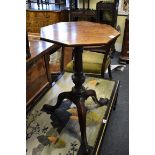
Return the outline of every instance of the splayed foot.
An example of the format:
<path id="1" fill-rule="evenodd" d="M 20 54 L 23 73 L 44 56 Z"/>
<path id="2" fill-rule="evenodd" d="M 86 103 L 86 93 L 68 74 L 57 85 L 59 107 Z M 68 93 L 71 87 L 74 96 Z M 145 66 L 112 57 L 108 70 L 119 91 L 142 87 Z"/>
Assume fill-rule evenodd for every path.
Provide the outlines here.
<path id="1" fill-rule="evenodd" d="M 41 111 L 46 112 L 48 114 L 50 114 L 55 111 L 55 107 L 47 104 L 46 104 L 42 107 Z"/>
<path id="2" fill-rule="evenodd" d="M 106 98 L 100 98 L 98 104 L 101 106 L 107 105 L 109 102 L 107 101 L 110 101 Z"/>

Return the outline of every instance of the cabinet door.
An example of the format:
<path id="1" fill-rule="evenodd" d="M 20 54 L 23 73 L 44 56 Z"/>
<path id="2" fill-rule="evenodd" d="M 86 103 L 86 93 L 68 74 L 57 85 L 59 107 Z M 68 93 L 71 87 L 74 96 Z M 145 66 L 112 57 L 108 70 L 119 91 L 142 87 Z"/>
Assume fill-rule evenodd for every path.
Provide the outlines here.
<path id="1" fill-rule="evenodd" d="M 46 69 L 44 57 L 42 57 L 38 59 L 29 66 L 28 67 L 26 73 L 26 101 L 28 104 L 30 100 L 34 99 L 34 97 L 36 97 L 47 85 L 48 84 L 49 84 L 47 73 L 47 69 Z"/>

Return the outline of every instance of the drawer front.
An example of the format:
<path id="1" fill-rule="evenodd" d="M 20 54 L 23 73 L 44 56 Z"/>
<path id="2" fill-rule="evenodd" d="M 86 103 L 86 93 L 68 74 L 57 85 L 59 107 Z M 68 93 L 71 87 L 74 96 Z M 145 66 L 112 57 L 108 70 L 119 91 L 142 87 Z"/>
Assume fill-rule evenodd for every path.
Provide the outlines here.
<path id="1" fill-rule="evenodd" d="M 46 67 L 45 68 L 45 64 L 44 57 L 42 57 L 40 58 L 33 63 L 29 66 L 28 67 L 26 73 L 26 102 L 32 98 L 32 97 L 36 96 L 42 87 L 43 87 L 50 82 L 48 82 Z"/>

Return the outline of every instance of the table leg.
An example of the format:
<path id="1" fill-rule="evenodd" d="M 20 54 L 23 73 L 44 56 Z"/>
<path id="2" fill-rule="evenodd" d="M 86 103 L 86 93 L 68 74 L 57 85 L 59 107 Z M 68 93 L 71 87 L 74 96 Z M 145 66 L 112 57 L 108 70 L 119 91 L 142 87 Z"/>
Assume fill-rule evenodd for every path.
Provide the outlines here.
<path id="1" fill-rule="evenodd" d="M 86 109 L 84 103 L 86 99 L 90 96 L 91 96 L 95 103 L 99 104 L 100 105 L 104 105 L 108 103 L 108 99 L 103 99 L 102 97 L 99 101 L 97 98 L 96 92 L 93 90 L 86 90 L 83 86 L 83 84 L 85 80 L 85 76 L 83 72 L 82 56 L 83 48 L 84 47 L 75 47 L 73 53 L 74 53 L 74 57 L 73 66 L 74 73 L 72 76 L 73 83 L 75 84 L 75 85 L 70 92 L 64 92 L 59 94 L 58 97 L 57 102 L 55 106 L 45 105 L 43 106 L 42 111 L 44 111 L 48 113 L 49 114 L 51 113 L 61 105 L 63 100 L 65 99 L 69 99 L 71 101 L 75 104 L 77 108 L 79 121 L 81 134 L 81 142 L 82 154 L 85 155 L 89 155 L 91 151 L 92 148 L 88 146 L 87 138 L 86 133 Z"/>
<path id="2" fill-rule="evenodd" d="M 86 109 L 84 104 L 85 100 L 85 99 L 81 97 L 82 98 L 80 98 L 74 102 L 76 105 L 78 113 L 79 122 L 81 134 L 81 142 L 82 154 L 89 154 L 90 147 L 88 145 L 86 133 Z"/>
<path id="3" fill-rule="evenodd" d="M 46 112 L 46 113 L 50 114 L 55 111 L 55 109 L 59 108 L 59 106 L 63 103 L 61 102 L 65 99 L 68 99 L 72 101 L 73 94 L 72 91 L 70 92 L 63 92 L 58 95 L 58 97 L 57 102 L 55 106 L 53 106 L 46 104 L 43 106 L 42 111 Z"/>
<path id="4" fill-rule="evenodd" d="M 100 100 L 97 99 L 97 96 L 95 91 L 93 90 L 85 90 L 85 88 L 81 85 L 83 84 L 85 80 L 85 76 L 83 72 L 83 68 L 82 57 L 83 48 L 81 47 L 76 47 L 73 52 L 74 52 L 73 69 L 74 73 L 72 77 L 73 82 L 75 85 L 72 89 L 72 91 L 78 94 L 79 94 L 79 96 L 84 98 L 85 100 L 90 96 L 91 96 L 93 100 L 96 104 L 103 105 L 107 104 L 108 103 L 108 99 L 104 98 L 100 98 Z"/>

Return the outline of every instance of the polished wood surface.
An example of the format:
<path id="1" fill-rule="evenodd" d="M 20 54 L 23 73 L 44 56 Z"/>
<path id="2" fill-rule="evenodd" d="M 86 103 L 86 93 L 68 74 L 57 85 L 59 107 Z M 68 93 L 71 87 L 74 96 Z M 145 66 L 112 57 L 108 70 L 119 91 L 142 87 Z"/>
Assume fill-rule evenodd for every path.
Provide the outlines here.
<path id="1" fill-rule="evenodd" d="M 29 40 L 30 50 L 31 56 L 28 60 L 27 58 L 27 63 L 36 59 L 39 57 L 41 57 L 41 56 L 46 54 L 47 52 L 61 48 L 59 47 L 61 46 L 51 43 L 40 40 L 35 40 L 31 39 L 33 40 Z"/>
<path id="2" fill-rule="evenodd" d="M 27 85 L 26 93 L 27 91 L 26 96 L 27 104 L 29 103 L 27 102 L 31 102 L 29 101 L 33 99 L 31 98 L 34 98 L 40 89 L 49 83 L 47 76 L 47 73 L 45 65 L 44 57 L 42 57 L 38 59 L 37 58 L 36 62 L 31 65 L 32 66 L 28 68 L 26 72 L 26 87 Z"/>
<path id="3" fill-rule="evenodd" d="M 49 57 L 50 53 L 55 52 L 58 48 L 59 50 L 60 46 L 55 44 L 46 42 L 39 39 L 40 38 L 39 35 L 33 34 L 29 34 L 29 41 L 31 57 L 26 60 L 26 103 L 29 107 L 35 104 L 38 100 L 49 88 L 52 81 L 49 68 Z"/>
<path id="4" fill-rule="evenodd" d="M 73 46 L 71 47 L 78 46 L 97 45 L 102 45 L 106 44 L 115 39 L 121 34 L 112 27 L 112 26 L 104 24 L 95 23 L 91 22 L 80 21 L 78 22 L 62 22 L 55 24 L 51 25 L 41 28 L 41 39 L 44 40 L 51 42 L 57 43 L 59 44 L 63 44 L 67 46 Z"/>

